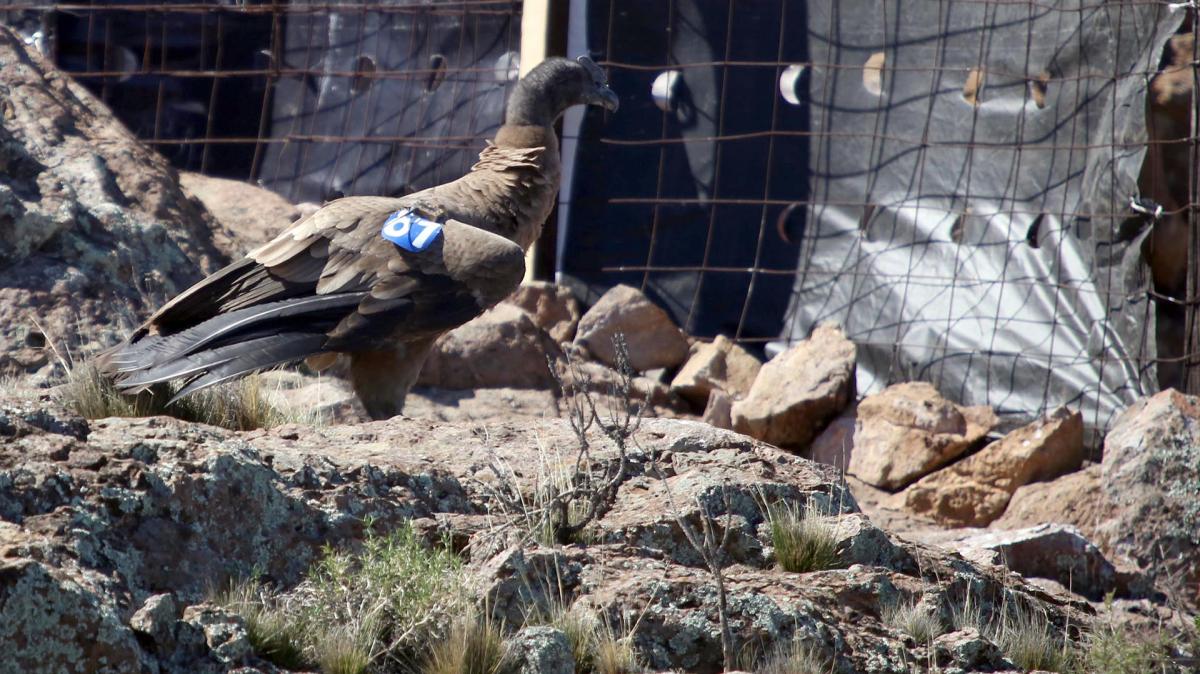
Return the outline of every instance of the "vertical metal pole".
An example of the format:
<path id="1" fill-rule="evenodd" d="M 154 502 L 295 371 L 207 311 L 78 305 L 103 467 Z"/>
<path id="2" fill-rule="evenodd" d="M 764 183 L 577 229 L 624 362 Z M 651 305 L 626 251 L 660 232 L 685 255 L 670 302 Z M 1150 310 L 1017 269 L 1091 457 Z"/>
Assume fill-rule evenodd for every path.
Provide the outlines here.
<path id="1" fill-rule="evenodd" d="M 520 52 L 520 64 L 519 73 L 521 78 L 547 57 L 548 53 L 551 0 L 524 0 L 522 5 Z M 532 281 L 534 277 L 539 243 L 535 240 L 526 253 L 525 281 Z"/>
<path id="2" fill-rule="evenodd" d="M 1200 70 L 1196 67 L 1200 57 L 1200 24 L 1194 8 L 1189 10 L 1191 14 L 1193 45 L 1190 65 L 1193 77 L 1190 107 L 1188 186 L 1188 242 L 1186 295 L 1185 302 L 1184 384 L 1185 392 L 1192 395 L 1200 394 L 1200 363 L 1196 358 L 1200 351 L 1200 315 L 1196 301 L 1200 286 L 1197 278 L 1200 267 L 1200 238 L 1196 226 L 1200 209 L 1200 173 L 1197 166 L 1200 161 L 1200 104 L 1196 93 L 1200 88 Z"/>

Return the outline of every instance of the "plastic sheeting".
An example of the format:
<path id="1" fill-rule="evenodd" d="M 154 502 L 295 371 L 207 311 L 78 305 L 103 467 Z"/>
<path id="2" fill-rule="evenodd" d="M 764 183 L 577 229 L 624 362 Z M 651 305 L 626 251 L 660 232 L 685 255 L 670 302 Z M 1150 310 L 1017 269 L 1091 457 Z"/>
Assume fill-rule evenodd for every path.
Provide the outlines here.
<path id="1" fill-rule="evenodd" d="M 1009 427 L 1062 405 L 1082 411 L 1089 429 L 1101 432 L 1135 398 L 1155 391 L 1153 308 L 1139 248 L 1150 221 L 1129 208 L 1145 153 L 1146 84 L 1186 11 L 1161 4 L 1087 0 L 1050 2 L 853 0 L 728 2 L 681 0 L 650 12 L 629 1 L 572 2 L 572 53 L 588 51 L 610 61 L 611 81 L 623 97 L 621 113 L 608 119 L 591 112 L 567 121 L 569 183 L 560 216 L 559 277 L 592 297 L 619 281 L 643 286 L 694 333 L 782 337 L 767 352 L 806 337 L 820 321 L 838 321 L 859 347 L 858 389 L 865 395 L 896 381 L 929 380 L 954 401 L 993 405 Z"/>
<path id="2" fill-rule="evenodd" d="M 507 92 L 517 78 L 520 16 L 520 3 L 476 12 L 454 6 L 440 12 L 437 4 L 419 0 L 385 0 L 370 12 L 351 2 L 346 11 L 301 12 L 310 0 L 292 0 L 293 11 L 285 15 L 279 68 L 304 75 L 284 75 L 275 86 L 268 134 L 288 142 L 270 144 L 258 174 L 266 186 L 294 200 L 320 201 L 336 197 L 362 194 L 397 196 L 455 179 L 473 166 L 485 138 L 492 137 L 502 122 Z M 424 11 L 388 11 L 402 5 Z"/>
<path id="3" fill-rule="evenodd" d="M 802 339 L 822 320 L 840 321 L 859 348 L 858 388 L 863 395 L 899 380 L 929 380 L 956 401 L 991 405 L 1011 424 L 1061 405 L 1080 410 L 1093 431 L 1105 430 L 1117 412 L 1155 388 L 1152 315 L 1139 247 L 1146 219 L 1129 208 L 1144 157 L 1146 90 L 1167 38 L 1178 29 L 1184 14 L 1161 5 L 1082 1 L 1047 4 L 974 2 L 909 3 L 843 0 L 809 4 L 812 59 L 830 65 L 813 67 L 808 87 L 813 119 L 813 203 L 783 338 Z"/>

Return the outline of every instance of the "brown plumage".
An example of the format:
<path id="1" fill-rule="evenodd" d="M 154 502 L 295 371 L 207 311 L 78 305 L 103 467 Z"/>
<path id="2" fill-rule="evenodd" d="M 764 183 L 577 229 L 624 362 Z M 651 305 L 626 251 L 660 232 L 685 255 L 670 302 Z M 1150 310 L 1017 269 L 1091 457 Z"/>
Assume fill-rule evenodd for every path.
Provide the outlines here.
<path id="1" fill-rule="evenodd" d="M 519 81 L 508 104 L 505 123 L 469 173 L 459 179 L 400 198 L 354 197 L 337 200 L 298 222 L 249 255 L 210 276 L 164 305 L 126 340 L 101 359 L 122 390 L 133 392 L 176 378 L 186 382 L 176 397 L 264 368 L 331 353 L 350 353 L 352 384 L 372 418 L 386 418 L 399 413 L 434 340 L 443 333 L 479 315 L 515 290 L 524 275 L 524 251 L 536 240 L 553 204 L 559 181 L 558 145 L 552 125 L 568 106 L 593 103 L 615 110 L 618 102 L 597 65 L 583 57 L 576 61 L 549 59 Z M 424 250 L 405 249 L 381 235 L 390 217 L 405 210 L 441 226 L 440 234 Z"/>

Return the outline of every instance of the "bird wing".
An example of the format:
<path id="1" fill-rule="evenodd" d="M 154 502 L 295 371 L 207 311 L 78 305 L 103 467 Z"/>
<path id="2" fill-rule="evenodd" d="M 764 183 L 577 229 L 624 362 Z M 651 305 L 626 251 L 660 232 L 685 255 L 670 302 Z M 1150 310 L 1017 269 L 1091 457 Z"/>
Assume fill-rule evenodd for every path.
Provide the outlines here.
<path id="1" fill-rule="evenodd" d="M 110 367 L 120 374 L 120 387 L 134 390 L 179 377 L 191 378 L 179 395 L 250 372 L 327 351 L 349 351 L 432 336 L 461 325 L 502 300 L 518 286 L 524 273 L 524 251 L 511 241 L 456 219 L 435 220 L 438 206 L 411 197 L 400 199 L 361 197 L 338 200 L 302 220 L 243 259 L 210 276 L 166 304 L 109 357 Z M 389 217 L 409 211 L 441 228 L 422 250 L 407 250 L 382 235 Z"/>

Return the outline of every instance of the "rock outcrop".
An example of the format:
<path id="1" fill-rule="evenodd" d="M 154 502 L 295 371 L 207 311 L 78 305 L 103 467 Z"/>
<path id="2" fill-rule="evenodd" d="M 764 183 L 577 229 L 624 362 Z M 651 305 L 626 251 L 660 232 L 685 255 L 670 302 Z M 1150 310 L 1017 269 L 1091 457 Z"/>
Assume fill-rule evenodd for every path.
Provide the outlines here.
<path id="1" fill-rule="evenodd" d="M 649 419 L 642 423 L 613 504 L 584 544 L 552 548 L 514 539 L 496 495 L 508 489 L 532 494 L 556 456 L 573 463 L 578 440 L 566 422 L 557 420 L 496 422 L 480 433 L 474 427 L 409 419 L 331 427 L 284 426 L 274 430 L 239 433 L 163 418 L 81 421 L 44 396 L 0 400 L 0 576 L 0 636 L 9 647 L 6 661 L 63 671 L 279 672 L 256 653 L 243 618 L 204 601 L 209 587 L 255 572 L 285 590 L 299 582 L 324 545 L 352 548 L 364 535 L 364 521 L 384 531 L 407 521 L 433 539 L 456 540 L 477 580 L 484 606 L 519 619 L 549 597 L 548 588 L 618 625 L 628 625 L 636 652 L 653 671 L 717 672 L 722 658 L 717 596 L 711 575 L 680 527 L 706 517 L 731 534 L 721 554 L 729 624 L 737 642 L 768 650 L 796 639 L 813 646 L 836 672 L 883 671 L 900 663 L 934 657 L 948 667 L 968 668 L 996 645 L 959 638 L 916 646 L 881 622 L 882 609 L 904 596 L 919 596 L 945 614 L 968 592 L 982 599 L 985 616 L 997 615 L 1004 597 L 1017 597 L 1044 612 L 1056 626 L 1085 620 L 1087 607 L 1064 594 L 1047 593 L 996 567 L 978 567 L 937 549 L 913 546 L 894 539 L 863 518 L 834 471 L 740 435 L 695 422 Z M 839 556 L 834 568 L 805 574 L 775 569 L 763 502 L 819 506 L 831 519 Z M 566 669 L 561 634 L 551 628 L 532 628 L 515 640 L 524 666 Z M 591 461 L 613 460 L 613 446 L 593 432 Z M 993 669 L 1012 670 L 1011 662 L 988 657 Z"/>
<path id="2" fill-rule="evenodd" d="M 94 96 L 26 47 L 19 35 L 0 25 L 0 376 L 34 375 L 44 382 L 55 366 L 51 344 L 65 354 L 64 346 L 77 356 L 111 343 L 161 302 L 215 269 L 226 260 L 213 244 L 209 215 L 180 189 L 175 173 L 163 158 L 142 146 Z"/>
<path id="3" fill-rule="evenodd" d="M 1098 528 L 1097 535 L 1102 545 L 1120 561 L 1130 563 L 1150 573 L 1160 582 L 1172 585 L 1182 599 L 1200 606 L 1200 505 L 1200 399 L 1169 390 L 1137 402 L 1120 415 L 1105 440 L 1101 472 L 1103 495 L 1110 509 L 1109 516 Z"/>

